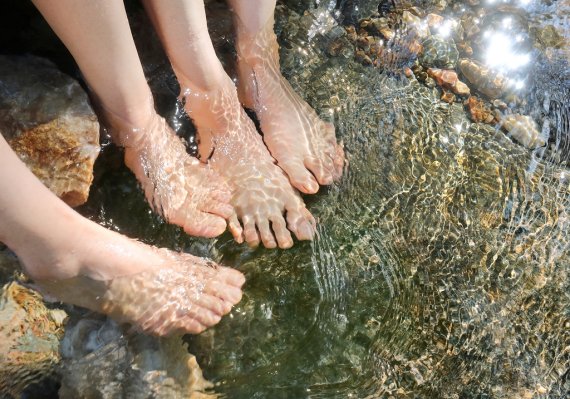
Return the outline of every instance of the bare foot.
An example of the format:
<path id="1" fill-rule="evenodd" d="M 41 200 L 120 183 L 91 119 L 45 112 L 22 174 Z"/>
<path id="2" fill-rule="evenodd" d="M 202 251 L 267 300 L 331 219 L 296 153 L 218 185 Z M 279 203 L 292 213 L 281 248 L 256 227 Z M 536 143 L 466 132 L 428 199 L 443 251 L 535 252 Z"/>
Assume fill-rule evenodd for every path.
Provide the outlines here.
<path id="1" fill-rule="evenodd" d="M 297 191 L 292 188 L 286 176 L 268 152 L 252 121 L 245 113 L 238 99 L 235 87 L 230 79 L 226 77 L 218 87 L 209 91 L 195 89 L 189 82 L 180 82 L 187 88 L 184 94 L 187 112 L 194 121 L 199 133 L 200 141 L 200 152 L 203 160 L 209 158 L 209 164 L 236 187 L 231 201 L 236 213 L 230 218 L 229 227 L 237 242 L 245 241 L 251 246 L 257 246 L 261 241 L 268 248 L 289 248 L 294 244 L 289 230 L 300 240 L 311 240 L 314 234 L 315 220 L 306 208 Z M 238 220 L 244 223 L 242 227 Z"/>
<path id="2" fill-rule="evenodd" d="M 185 147 L 163 118 L 152 112 L 142 128 L 131 128 L 132 124 L 128 124 L 106 112 L 105 117 L 112 130 L 115 141 L 125 147 L 125 163 L 133 171 L 144 190 L 147 199 L 153 209 L 160 214 L 169 222 L 183 227 L 187 234 L 197 236 L 214 237 L 226 231 L 226 220 L 235 213 L 229 203 L 231 198 L 231 189 L 224 179 L 210 167 L 202 163 L 197 159 L 188 155 Z"/>
<path id="3" fill-rule="evenodd" d="M 336 142 L 334 126 L 321 120 L 313 109 L 296 93 L 288 82 L 280 73 L 280 69 L 277 40 L 273 30 L 273 17 L 260 32 L 251 35 L 236 16 L 237 34 L 236 47 L 238 55 L 238 70 L 239 74 L 238 91 L 241 101 L 246 107 L 254 110 L 260 122 L 266 145 L 280 166 L 287 174 L 292 185 L 304 193 L 316 193 L 320 185 L 329 185 L 341 177 L 344 164 L 344 153 L 341 145 Z"/>
<path id="4" fill-rule="evenodd" d="M 219 266 L 208 260 L 148 246 L 106 229 L 76 214 L 72 216 L 65 215 L 60 218 L 62 222 L 56 234 L 62 236 L 58 239 L 41 239 L 36 243 L 32 238 L 27 245 L 16 249 L 25 269 L 41 292 L 64 302 L 80 306 L 106 314 L 118 321 L 132 324 L 135 328 L 154 335 L 166 335 L 174 333 L 199 333 L 218 322 L 241 298 L 241 287 L 245 281 L 243 275 L 236 270 Z M 75 240 L 60 239 L 71 233 Z"/>

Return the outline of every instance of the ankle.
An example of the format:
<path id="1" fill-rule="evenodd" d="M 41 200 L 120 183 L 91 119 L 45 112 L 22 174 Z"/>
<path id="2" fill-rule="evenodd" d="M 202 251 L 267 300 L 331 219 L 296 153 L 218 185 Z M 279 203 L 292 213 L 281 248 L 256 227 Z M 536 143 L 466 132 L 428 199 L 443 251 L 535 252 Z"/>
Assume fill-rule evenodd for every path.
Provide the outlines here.
<path id="1" fill-rule="evenodd" d="M 58 226 L 51 226 L 51 231 L 47 232 L 37 229 L 29 232 L 25 239 L 15 243 L 12 248 L 22 263 L 25 273 L 34 280 L 60 280 L 74 277 L 78 275 L 81 267 L 80 257 L 81 251 L 77 249 L 86 236 L 84 223 L 80 222 L 83 218 L 69 208 L 69 212 L 62 212 L 57 216 Z M 76 237 L 72 241 L 71 237 Z"/>
<path id="2" fill-rule="evenodd" d="M 152 128 L 149 128 L 158 116 L 154 108 L 153 96 L 149 95 L 145 100 L 135 106 L 114 107 L 109 107 L 101 102 L 96 102 L 96 109 L 102 123 L 106 128 L 111 136 L 116 145 L 126 147 L 130 147 Z"/>

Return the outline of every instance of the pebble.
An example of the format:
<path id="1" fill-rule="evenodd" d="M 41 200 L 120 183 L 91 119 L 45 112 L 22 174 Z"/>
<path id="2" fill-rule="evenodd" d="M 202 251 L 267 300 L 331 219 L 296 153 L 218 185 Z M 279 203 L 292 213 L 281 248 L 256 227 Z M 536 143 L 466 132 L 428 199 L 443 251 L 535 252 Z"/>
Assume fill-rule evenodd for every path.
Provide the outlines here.
<path id="1" fill-rule="evenodd" d="M 450 90 L 459 95 L 466 95 L 470 94 L 470 90 L 468 86 L 464 83 L 459 80 L 456 72 L 452 70 L 447 70 L 435 68 L 429 68 L 427 72 L 429 76 L 436 80 L 437 84 L 443 88 Z"/>
<path id="2" fill-rule="evenodd" d="M 510 114 L 502 118 L 500 122 L 503 129 L 505 129 L 515 140 L 529 149 L 533 149 L 544 146 L 546 144 L 546 140 L 542 137 L 535 121 L 529 116 L 518 114 Z"/>

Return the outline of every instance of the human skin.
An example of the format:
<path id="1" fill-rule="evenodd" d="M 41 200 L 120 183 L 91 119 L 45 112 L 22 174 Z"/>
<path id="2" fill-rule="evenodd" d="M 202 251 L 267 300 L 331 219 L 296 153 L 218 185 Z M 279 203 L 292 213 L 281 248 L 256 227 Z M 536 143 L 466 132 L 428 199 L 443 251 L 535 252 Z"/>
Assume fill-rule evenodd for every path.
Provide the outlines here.
<path id="1" fill-rule="evenodd" d="M 0 134 L 0 240 L 16 253 L 22 264 L 25 272 L 42 292 L 64 302 L 81 306 L 109 315 L 118 321 L 132 324 L 136 329 L 157 335 L 168 335 L 174 333 L 199 333 L 218 322 L 241 298 L 241 287 L 245 280 L 242 274 L 235 270 L 217 265 L 208 260 L 149 246 L 108 230 L 76 213 L 46 188 L 26 167 L 9 147 Z"/>
<path id="2" fill-rule="evenodd" d="M 74 57 L 95 98 L 102 118 L 111 132 L 115 142 L 125 148 L 125 162 L 137 177 L 153 209 L 163 215 L 167 221 L 181 226 L 188 234 L 213 238 L 226 230 L 226 220 L 234 213 L 230 204 L 231 190 L 226 181 L 208 166 L 187 154 L 184 146 L 171 129 L 155 111 L 151 92 L 146 80 L 131 33 L 125 9 L 122 0 L 91 1 L 87 0 L 33 0 L 36 6 Z"/>

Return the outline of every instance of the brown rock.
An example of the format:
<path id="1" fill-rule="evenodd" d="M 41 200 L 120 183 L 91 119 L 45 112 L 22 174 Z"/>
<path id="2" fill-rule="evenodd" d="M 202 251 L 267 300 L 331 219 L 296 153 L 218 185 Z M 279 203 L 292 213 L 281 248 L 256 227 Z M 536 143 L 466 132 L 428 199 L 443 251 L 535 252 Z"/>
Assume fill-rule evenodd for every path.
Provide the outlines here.
<path id="1" fill-rule="evenodd" d="M 480 99 L 474 96 L 470 96 L 466 103 L 471 119 L 475 122 L 493 124 L 498 122 L 495 115 L 489 107 Z"/>
<path id="2" fill-rule="evenodd" d="M 444 20 L 444 17 L 440 15 L 432 13 L 429 13 L 426 18 L 428 26 L 431 28 L 437 27 L 437 26 L 441 25 Z"/>
<path id="3" fill-rule="evenodd" d="M 99 150 L 98 143 L 98 125 L 95 120 L 77 117 L 64 117 L 41 125 L 24 132 L 11 140 L 10 145 L 36 176 L 55 194 L 71 206 L 77 206 L 86 202 L 93 177 L 93 165 Z M 97 130 L 97 136 L 92 135 Z"/>
<path id="4" fill-rule="evenodd" d="M 50 310 L 46 308 L 40 296 L 33 291 L 17 283 L 13 282 L 4 286 L 0 291 L 0 392 L 13 397 L 20 397 L 29 385 L 39 383 L 54 377 L 60 358 L 58 349 L 59 345 L 59 340 L 63 334 L 61 310 Z"/>
<path id="5" fill-rule="evenodd" d="M 441 97 L 441 100 L 447 103 L 452 103 L 455 101 L 456 97 L 452 92 L 444 90 Z"/>
<path id="6" fill-rule="evenodd" d="M 20 157 L 50 190 L 72 206 L 80 205 L 87 200 L 90 185 L 93 178 L 93 165 L 99 151 L 99 125 L 85 93 L 77 82 L 61 72 L 50 62 L 37 57 L 0 56 L 0 85 L 3 89 L 0 93 L 0 131 Z"/>
<path id="7" fill-rule="evenodd" d="M 430 68 L 426 71 L 430 77 L 434 78 L 438 85 L 445 89 L 452 90 L 455 94 L 462 95 L 468 95 L 470 92 L 469 87 L 464 83 L 459 80 L 456 72 L 452 70 L 446 70 L 435 68 Z"/>

